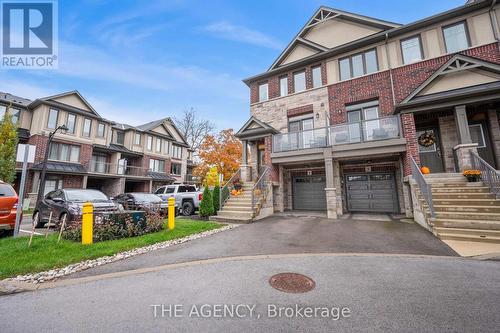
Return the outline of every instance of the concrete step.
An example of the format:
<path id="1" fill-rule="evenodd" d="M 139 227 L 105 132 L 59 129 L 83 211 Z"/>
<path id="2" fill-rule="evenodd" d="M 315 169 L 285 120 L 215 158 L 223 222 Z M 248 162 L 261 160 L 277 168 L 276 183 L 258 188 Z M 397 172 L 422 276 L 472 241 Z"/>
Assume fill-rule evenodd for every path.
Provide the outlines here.
<path id="1" fill-rule="evenodd" d="M 496 199 L 494 195 L 490 193 L 455 193 L 452 192 L 448 193 L 433 193 L 432 198 L 433 196 L 433 200 L 447 200 L 468 199 L 479 200 L 481 199 L 492 200 Z"/>
<path id="2" fill-rule="evenodd" d="M 436 212 L 452 212 L 475 213 L 481 213 L 498 214 L 500 217 L 500 206 L 494 206 L 476 205 L 478 206 L 466 205 L 455 206 L 451 205 L 439 205 L 434 202 L 434 208 Z"/>
<path id="3" fill-rule="evenodd" d="M 431 184 L 432 187 L 440 188 L 438 187 L 461 188 L 461 187 L 470 188 L 483 187 L 485 186 L 483 182 L 472 182 L 474 183 L 466 182 L 449 182 L 451 183 L 443 182 L 436 182 Z"/>
<path id="4" fill-rule="evenodd" d="M 252 203 L 252 197 L 246 198 L 240 197 L 242 198 L 231 198 L 231 199 L 227 201 L 226 206 L 227 204 L 236 203 Z"/>
<path id="5" fill-rule="evenodd" d="M 427 174 L 423 176 L 427 179 L 439 179 L 458 178 L 462 178 L 460 179 L 466 178 L 461 174 L 463 173 L 430 173 L 432 174 Z"/>
<path id="6" fill-rule="evenodd" d="M 240 202 L 242 201 L 235 201 L 233 202 L 227 202 L 224 206 L 224 208 L 237 207 L 246 207 L 250 209 L 251 209 L 252 206 L 252 202 L 251 201 L 245 202 L 247 201 Z"/>
<path id="7" fill-rule="evenodd" d="M 478 220 L 471 220 L 449 219 L 439 219 L 434 219 L 433 224 L 435 227 L 450 228 L 472 229 L 491 230 L 500 230 L 500 221 Z"/>
<path id="8" fill-rule="evenodd" d="M 500 206 L 500 200 L 490 199 L 478 199 L 474 198 L 462 199 L 451 198 L 441 199 L 435 198 L 433 195 L 433 202 L 435 206 L 448 206 L 446 205 L 459 206 Z"/>
<path id="9" fill-rule="evenodd" d="M 218 215 L 214 216 L 211 216 L 209 219 L 212 221 L 227 223 L 239 223 L 241 224 L 246 223 L 250 223 L 252 222 L 252 218 L 242 217 L 237 215 L 231 216 L 233 215 L 228 215 L 220 216 L 222 215 Z"/>
<path id="10" fill-rule="evenodd" d="M 443 240 L 451 240 L 472 241 L 485 242 L 496 243 L 500 243 L 500 230 L 489 230 L 471 229 L 449 228 L 435 228 L 436 231 L 439 238 Z"/>
<path id="11" fill-rule="evenodd" d="M 223 209 L 218 212 L 219 217 L 220 216 L 238 216 L 252 218 L 253 216 L 253 212 L 251 211 L 242 211 L 231 209 L 232 210 L 227 209 Z"/>
<path id="12" fill-rule="evenodd" d="M 245 206 L 230 206 L 228 207 L 227 205 L 223 207 L 222 212 L 225 211 L 232 211 L 247 212 L 251 213 L 252 211 L 252 209 L 251 204 L 249 207 Z"/>
<path id="13" fill-rule="evenodd" d="M 481 186 L 483 187 L 432 187 L 432 193 L 455 193 L 459 194 L 476 193 L 490 193 L 490 189 L 485 186 Z"/>
<path id="14" fill-rule="evenodd" d="M 466 221 L 473 220 L 481 220 L 496 221 L 500 221 L 500 213 L 482 212 L 461 212 L 451 211 L 453 212 L 447 211 L 436 211 L 436 219 L 453 219 L 468 220 Z"/>

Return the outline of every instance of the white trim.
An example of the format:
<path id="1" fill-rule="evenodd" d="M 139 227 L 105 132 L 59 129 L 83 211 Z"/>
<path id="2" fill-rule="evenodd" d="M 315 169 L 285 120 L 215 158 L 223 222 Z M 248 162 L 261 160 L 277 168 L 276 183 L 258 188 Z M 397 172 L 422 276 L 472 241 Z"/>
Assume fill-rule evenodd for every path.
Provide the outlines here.
<path id="1" fill-rule="evenodd" d="M 477 144 L 477 148 L 486 148 L 486 142 L 484 134 L 484 132 L 482 124 L 473 124 L 469 125 L 469 132 L 471 127 L 475 127 L 479 126 L 482 140 L 483 144 L 482 146 L 478 145 L 480 144 L 476 142 L 474 143 Z"/>

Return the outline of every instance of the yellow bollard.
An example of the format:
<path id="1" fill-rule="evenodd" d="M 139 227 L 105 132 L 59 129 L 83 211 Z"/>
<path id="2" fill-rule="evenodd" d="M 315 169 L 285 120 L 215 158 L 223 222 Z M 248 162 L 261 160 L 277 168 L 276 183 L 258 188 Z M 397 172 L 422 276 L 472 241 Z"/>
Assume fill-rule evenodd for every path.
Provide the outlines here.
<path id="1" fill-rule="evenodd" d="M 89 202 L 87 202 L 83 204 L 82 215 L 82 244 L 86 245 L 87 244 L 92 244 L 93 242 L 93 204 Z"/>
<path id="2" fill-rule="evenodd" d="M 171 197 L 169 198 L 168 199 L 168 226 L 169 230 L 173 230 L 175 227 L 175 198 Z"/>

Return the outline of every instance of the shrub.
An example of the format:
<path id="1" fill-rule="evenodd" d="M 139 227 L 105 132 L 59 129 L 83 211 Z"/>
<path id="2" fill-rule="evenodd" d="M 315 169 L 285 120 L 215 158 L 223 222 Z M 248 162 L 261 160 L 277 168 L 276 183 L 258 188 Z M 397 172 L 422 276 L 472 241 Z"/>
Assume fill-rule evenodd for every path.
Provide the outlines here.
<path id="1" fill-rule="evenodd" d="M 201 217 L 203 217 L 207 218 L 212 215 L 214 215 L 214 208 L 212 196 L 211 192 L 208 186 L 206 186 L 204 190 L 202 200 L 200 204 L 199 213 Z"/>
<path id="2" fill-rule="evenodd" d="M 117 214 L 102 216 L 96 215 L 94 219 L 93 232 L 93 241 L 97 242 L 137 236 L 162 230 L 163 226 L 163 218 L 158 214 L 150 213 L 139 216 L 134 216 L 129 213 L 120 213 L 122 214 Z M 62 236 L 65 239 L 79 242 L 81 240 L 82 228 L 82 222 L 80 220 L 71 224 L 63 231 Z"/>
<path id="3" fill-rule="evenodd" d="M 212 194 L 213 196 L 213 202 L 214 212 L 216 215 L 220 208 L 220 188 L 219 186 L 215 186 Z"/>

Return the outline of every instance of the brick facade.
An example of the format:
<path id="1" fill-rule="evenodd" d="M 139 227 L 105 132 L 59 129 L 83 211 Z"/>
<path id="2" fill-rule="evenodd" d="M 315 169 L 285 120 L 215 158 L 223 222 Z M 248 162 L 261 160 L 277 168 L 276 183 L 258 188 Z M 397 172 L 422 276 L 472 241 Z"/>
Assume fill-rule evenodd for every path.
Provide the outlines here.
<path id="1" fill-rule="evenodd" d="M 298 116 L 310 113 L 314 112 L 313 111 L 313 104 L 309 104 L 307 105 L 306 105 L 290 109 L 287 110 L 287 117 L 291 117 Z"/>

